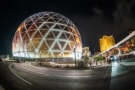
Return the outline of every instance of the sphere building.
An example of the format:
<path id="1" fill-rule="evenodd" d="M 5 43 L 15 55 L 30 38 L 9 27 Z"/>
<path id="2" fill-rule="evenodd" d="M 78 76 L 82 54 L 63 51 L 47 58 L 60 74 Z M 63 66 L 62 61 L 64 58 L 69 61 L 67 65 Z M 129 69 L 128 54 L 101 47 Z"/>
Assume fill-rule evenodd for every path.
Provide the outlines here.
<path id="1" fill-rule="evenodd" d="M 52 12 L 40 12 L 32 15 L 25 19 L 18 27 L 13 38 L 12 45 L 12 53 L 14 57 L 18 57 L 35 58 L 74 58 L 74 55 L 76 55 L 76 58 L 81 58 L 82 50 L 82 43 L 80 34 L 78 30 L 74 24 L 69 19 L 62 15 L 58 13 Z"/>

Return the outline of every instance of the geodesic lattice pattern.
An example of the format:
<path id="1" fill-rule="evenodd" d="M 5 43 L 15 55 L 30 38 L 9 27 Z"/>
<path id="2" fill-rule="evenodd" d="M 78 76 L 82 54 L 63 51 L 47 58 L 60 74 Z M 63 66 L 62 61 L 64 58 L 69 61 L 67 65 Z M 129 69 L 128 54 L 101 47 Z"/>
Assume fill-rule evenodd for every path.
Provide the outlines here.
<path id="1" fill-rule="evenodd" d="M 60 14 L 52 12 L 40 12 L 35 14 L 34 14 L 23 21 L 19 26 L 13 38 L 12 47 L 13 56 L 21 57 L 38 58 L 56 58 L 60 57 L 64 58 L 71 57 L 75 54 L 74 52 L 74 48 L 76 48 L 76 53 L 78 57 L 79 58 L 82 51 L 82 46 L 81 37 L 75 25 L 67 18 Z"/>

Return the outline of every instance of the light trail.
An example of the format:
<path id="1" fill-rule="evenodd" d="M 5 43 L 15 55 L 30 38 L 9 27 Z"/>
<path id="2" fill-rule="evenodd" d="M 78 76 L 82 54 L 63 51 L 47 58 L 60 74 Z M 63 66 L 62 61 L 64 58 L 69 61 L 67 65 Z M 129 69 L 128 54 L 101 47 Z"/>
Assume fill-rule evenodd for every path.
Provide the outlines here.
<path id="1" fill-rule="evenodd" d="M 12 65 L 14 64 L 10 64 L 9 67 L 10 71 L 17 77 L 26 83 L 30 85 L 32 85 L 32 83 L 24 79 L 15 72 L 12 68 Z"/>

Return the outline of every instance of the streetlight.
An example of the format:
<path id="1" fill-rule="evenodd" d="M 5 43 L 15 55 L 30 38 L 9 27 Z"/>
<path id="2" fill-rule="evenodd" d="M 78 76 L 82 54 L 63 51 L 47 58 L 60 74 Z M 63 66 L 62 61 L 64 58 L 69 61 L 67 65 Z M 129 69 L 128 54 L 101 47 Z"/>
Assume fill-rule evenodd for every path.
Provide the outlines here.
<path id="1" fill-rule="evenodd" d="M 76 66 L 76 43 L 74 49 L 74 50 L 75 62 L 75 68 Z"/>
<path id="2" fill-rule="evenodd" d="M 41 64 L 41 53 L 43 52 L 39 52 L 40 56 L 40 66 Z"/>

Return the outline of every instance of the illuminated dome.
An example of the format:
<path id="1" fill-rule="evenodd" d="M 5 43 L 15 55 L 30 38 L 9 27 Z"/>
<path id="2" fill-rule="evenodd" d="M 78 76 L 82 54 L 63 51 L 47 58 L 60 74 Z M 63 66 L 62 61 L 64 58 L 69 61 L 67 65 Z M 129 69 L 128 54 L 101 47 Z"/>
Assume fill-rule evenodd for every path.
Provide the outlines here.
<path id="1" fill-rule="evenodd" d="M 17 29 L 13 38 L 12 47 L 12 52 L 14 57 L 19 57 L 38 58 L 74 58 L 74 55 L 76 55 L 76 58 L 80 58 L 81 56 L 82 50 L 82 46 L 81 37 L 75 25 L 69 19 L 62 15 L 54 12 L 41 12 L 34 14 L 27 18 L 21 23 Z"/>

